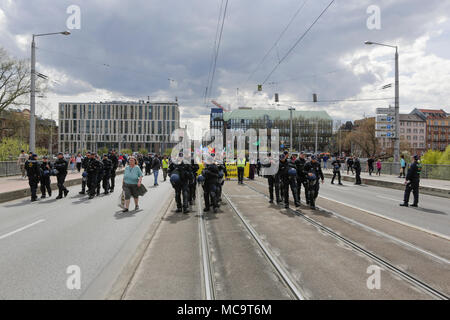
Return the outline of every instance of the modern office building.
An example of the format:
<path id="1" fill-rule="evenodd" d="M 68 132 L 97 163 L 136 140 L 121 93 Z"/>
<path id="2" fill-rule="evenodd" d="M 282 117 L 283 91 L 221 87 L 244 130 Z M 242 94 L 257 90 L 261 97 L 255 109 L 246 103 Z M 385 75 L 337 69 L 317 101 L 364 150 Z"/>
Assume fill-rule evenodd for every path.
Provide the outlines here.
<path id="1" fill-rule="evenodd" d="M 179 128 L 180 118 L 179 106 L 177 102 L 151 102 L 147 101 L 129 102 L 112 101 L 96 103 L 92 102 L 84 103 L 75 103 L 65 102 L 59 103 L 59 151 L 73 153 L 87 150 L 95 152 L 99 149 L 104 148 L 120 150 L 127 149 L 134 151 L 145 149 L 153 153 L 161 153 L 176 144 L 170 142 L 170 135 L 175 129 Z"/>
<path id="2" fill-rule="evenodd" d="M 290 149 L 294 151 L 315 151 L 316 133 L 317 131 L 317 139 L 318 151 L 324 151 L 328 146 L 332 133 L 332 118 L 324 111 L 292 111 L 293 145 L 291 149 L 290 142 L 290 110 L 262 109 L 240 108 L 232 111 L 224 112 L 211 110 L 211 118 L 210 129 L 218 128 L 222 123 L 219 119 L 222 112 L 223 118 L 223 129 L 241 129 L 245 131 L 253 127 L 258 133 L 258 129 L 279 129 L 280 149 Z"/>
<path id="3" fill-rule="evenodd" d="M 450 143 L 450 114 L 441 109 L 440 110 L 424 109 L 419 109 L 415 108 L 411 113 L 416 115 L 426 122 L 426 149 L 438 150 L 443 151 Z"/>

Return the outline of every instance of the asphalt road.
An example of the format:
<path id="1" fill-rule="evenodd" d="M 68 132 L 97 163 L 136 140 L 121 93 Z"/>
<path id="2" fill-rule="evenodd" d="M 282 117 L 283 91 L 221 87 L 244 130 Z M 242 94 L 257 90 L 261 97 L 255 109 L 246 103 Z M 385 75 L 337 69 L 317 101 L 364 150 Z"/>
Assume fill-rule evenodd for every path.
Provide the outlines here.
<path id="1" fill-rule="evenodd" d="M 121 190 L 122 176 L 117 176 L 116 181 L 117 188 L 114 193 L 89 200 L 84 196 L 78 195 L 81 186 L 70 187 L 67 198 L 55 201 L 55 196 L 31 204 L 28 198 L 0 204 L 0 280 L 0 299 L 101 299 L 105 298 L 123 268 L 135 253 L 136 249 L 152 223 L 157 212 L 163 208 L 169 198 L 174 195 L 169 182 L 161 183 L 159 187 L 153 189 L 153 177 L 146 177 L 143 181 L 148 190 L 147 194 L 140 198 L 140 211 L 123 214 L 117 204 Z M 68 266 L 78 266 L 81 273 L 81 289 L 68 289 L 67 282 L 74 274 Z M 133 200 L 129 209 L 134 209 Z"/>
<path id="2" fill-rule="evenodd" d="M 382 216 L 401 221 L 407 224 L 424 229 L 450 237 L 450 199 L 420 194 L 419 197 L 419 208 L 410 207 L 406 208 L 398 205 L 403 202 L 403 191 L 394 189 L 364 185 L 359 186 L 349 182 L 343 181 L 343 186 L 338 185 L 336 179 L 334 185 L 330 184 L 331 179 L 325 179 L 325 183 L 320 185 L 320 189 L 319 196 L 334 200 L 372 212 Z M 410 205 L 413 201 L 412 193 L 410 199 Z M 302 200 L 305 200 L 304 195 L 302 192 Z"/>

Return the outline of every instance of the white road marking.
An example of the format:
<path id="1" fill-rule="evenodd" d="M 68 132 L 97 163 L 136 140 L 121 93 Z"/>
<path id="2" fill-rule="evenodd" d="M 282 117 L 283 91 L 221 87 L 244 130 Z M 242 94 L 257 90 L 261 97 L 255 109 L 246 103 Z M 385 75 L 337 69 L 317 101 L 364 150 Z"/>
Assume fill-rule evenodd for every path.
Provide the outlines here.
<path id="1" fill-rule="evenodd" d="M 400 202 L 399 203 L 403 201 L 402 199 L 395 199 L 387 197 L 376 195 L 376 197 L 389 200 L 396 202 Z"/>
<path id="2" fill-rule="evenodd" d="M 0 240 L 4 239 L 12 235 L 22 231 L 31 227 L 37 224 L 46 221 L 43 219 L 41 219 L 25 226 L 8 233 L 1 236 L 0 235 Z"/>

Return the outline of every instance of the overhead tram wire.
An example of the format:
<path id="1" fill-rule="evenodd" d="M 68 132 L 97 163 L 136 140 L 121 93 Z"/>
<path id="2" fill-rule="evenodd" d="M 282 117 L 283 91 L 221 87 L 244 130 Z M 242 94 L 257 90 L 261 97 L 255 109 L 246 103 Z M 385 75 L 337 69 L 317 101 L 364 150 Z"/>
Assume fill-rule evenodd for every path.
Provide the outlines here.
<path id="1" fill-rule="evenodd" d="M 216 53 L 213 66 L 211 79 L 208 92 L 208 100 L 211 96 L 215 74 L 217 62 L 218 55 L 220 50 L 220 46 L 223 32 L 224 24 L 226 16 L 227 9 L 229 0 L 226 0 L 225 6 L 223 14 L 222 23 L 218 41 Z"/>
<path id="2" fill-rule="evenodd" d="M 379 101 L 392 100 L 396 98 L 394 97 L 388 97 L 386 98 L 372 98 L 352 99 L 344 99 L 324 100 L 319 100 L 316 102 L 313 103 L 324 103 L 343 102 L 355 102 L 374 101 Z M 306 101 L 287 101 L 290 103 L 309 103 L 314 102 L 310 100 L 308 101 L 304 100 Z"/>
<path id="3" fill-rule="evenodd" d="M 336 0 L 332 0 L 308 28 L 300 37 L 288 51 L 282 58 L 275 66 L 272 70 L 266 77 L 262 84 L 265 84 L 278 67 L 289 55 L 303 39 L 309 32 L 312 28 L 324 14 L 328 9 L 335 1 Z"/>
<path id="4" fill-rule="evenodd" d="M 289 22 L 280 34 L 278 38 L 272 46 L 266 53 L 261 60 L 257 66 L 249 76 L 246 81 L 246 82 L 250 81 L 250 80 L 256 72 L 261 66 L 272 51 L 275 47 L 276 48 L 279 42 L 283 36 L 289 28 L 295 19 L 302 10 L 308 1 L 309 0 L 305 0 L 292 17 Z"/>
<path id="5" fill-rule="evenodd" d="M 221 3 L 218 16 L 216 29 L 214 43 L 212 52 L 211 56 L 211 60 L 209 68 L 207 80 L 205 93 L 204 96 L 204 103 L 206 106 L 207 101 L 207 97 L 209 86 L 212 69 L 216 52 L 217 48 L 217 44 L 219 29 L 222 13 L 223 6 L 224 0 L 222 0 Z"/>

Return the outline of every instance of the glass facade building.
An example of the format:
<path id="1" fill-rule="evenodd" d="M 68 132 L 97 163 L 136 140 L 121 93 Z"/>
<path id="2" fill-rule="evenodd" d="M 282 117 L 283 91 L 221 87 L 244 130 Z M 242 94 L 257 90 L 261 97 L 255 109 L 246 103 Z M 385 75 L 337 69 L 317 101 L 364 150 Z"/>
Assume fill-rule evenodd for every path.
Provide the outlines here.
<path id="1" fill-rule="evenodd" d="M 59 140 L 58 151 L 73 153 L 81 151 L 96 151 L 101 148 L 116 149 L 131 149 L 135 151 L 145 149 L 153 153 L 161 153 L 176 144 L 170 142 L 170 134 L 179 127 L 180 115 L 178 103 L 172 102 L 115 102 L 85 103 L 59 103 Z"/>

